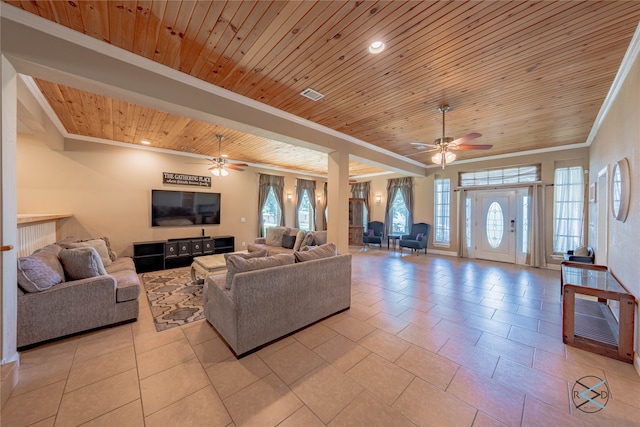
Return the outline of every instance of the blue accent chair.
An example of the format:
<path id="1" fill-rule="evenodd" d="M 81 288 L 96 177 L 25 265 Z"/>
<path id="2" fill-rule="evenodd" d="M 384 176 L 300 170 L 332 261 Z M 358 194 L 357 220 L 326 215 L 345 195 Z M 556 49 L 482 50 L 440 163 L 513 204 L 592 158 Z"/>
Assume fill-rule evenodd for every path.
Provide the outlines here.
<path id="1" fill-rule="evenodd" d="M 365 245 L 372 244 L 377 244 L 381 247 L 383 239 L 384 231 L 384 223 L 377 221 L 373 221 L 368 223 L 367 230 L 363 236 L 363 242 Z"/>
<path id="2" fill-rule="evenodd" d="M 427 251 L 427 243 L 428 243 L 431 226 L 430 224 L 422 223 L 416 223 L 411 226 L 410 233 L 406 235 L 402 235 L 399 241 L 400 252 L 402 252 L 402 248 L 409 248 L 413 251 L 417 251 L 418 255 L 423 248 L 426 255 Z"/>

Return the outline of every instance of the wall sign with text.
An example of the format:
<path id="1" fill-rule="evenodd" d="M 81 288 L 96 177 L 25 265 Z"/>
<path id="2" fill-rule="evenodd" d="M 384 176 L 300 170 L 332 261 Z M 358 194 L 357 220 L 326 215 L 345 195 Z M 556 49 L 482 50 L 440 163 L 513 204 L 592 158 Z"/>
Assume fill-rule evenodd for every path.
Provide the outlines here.
<path id="1" fill-rule="evenodd" d="M 163 184 L 184 185 L 202 187 L 211 187 L 211 177 L 207 176 L 201 176 L 186 174 L 175 173 L 167 172 L 163 172 Z"/>

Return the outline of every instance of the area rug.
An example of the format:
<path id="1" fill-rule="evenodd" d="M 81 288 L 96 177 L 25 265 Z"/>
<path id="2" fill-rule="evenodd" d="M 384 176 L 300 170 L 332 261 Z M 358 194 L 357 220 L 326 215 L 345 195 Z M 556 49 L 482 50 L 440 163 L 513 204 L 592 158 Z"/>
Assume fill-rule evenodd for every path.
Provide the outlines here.
<path id="1" fill-rule="evenodd" d="M 192 284 L 189 267 L 173 269 L 143 273 L 141 277 L 147 296 L 157 331 L 161 331 L 193 322 L 204 318 L 202 295 L 203 287 Z"/>

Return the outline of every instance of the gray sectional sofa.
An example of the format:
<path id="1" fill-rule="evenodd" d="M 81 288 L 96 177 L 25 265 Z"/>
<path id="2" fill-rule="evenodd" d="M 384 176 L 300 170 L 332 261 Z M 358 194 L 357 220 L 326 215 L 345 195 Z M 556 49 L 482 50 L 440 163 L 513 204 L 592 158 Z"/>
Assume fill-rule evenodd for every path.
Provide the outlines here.
<path id="1" fill-rule="evenodd" d="M 20 258 L 18 262 L 17 333 L 17 347 L 22 348 L 53 339 L 80 332 L 137 319 L 139 310 L 138 299 L 140 292 L 140 283 L 132 259 L 128 257 L 118 257 L 110 251 L 104 263 L 95 259 L 101 255 L 86 243 L 67 241 L 51 245 L 34 252 L 31 256 Z M 81 254 L 73 258 L 68 255 L 74 253 Z M 94 277 L 78 278 L 94 274 Z M 73 263 L 80 264 L 74 268 Z M 86 270 L 95 270 L 90 273 Z"/>
<path id="2" fill-rule="evenodd" d="M 334 255 L 326 258 L 313 259 L 314 250 L 295 254 L 282 254 L 256 261 L 265 264 L 272 262 L 267 259 L 280 258 L 282 265 L 235 273 L 228 283 L 228 273 L 209 276 L 205 282 L 204 297 L 204 306 L 205 316 L 226 341 L 236 355 L 241 356 L 268 343 L 340 311 L 350 308 L 351 296 L 351 254 L 335 255 L 335 246 L 333 246 Z"/>

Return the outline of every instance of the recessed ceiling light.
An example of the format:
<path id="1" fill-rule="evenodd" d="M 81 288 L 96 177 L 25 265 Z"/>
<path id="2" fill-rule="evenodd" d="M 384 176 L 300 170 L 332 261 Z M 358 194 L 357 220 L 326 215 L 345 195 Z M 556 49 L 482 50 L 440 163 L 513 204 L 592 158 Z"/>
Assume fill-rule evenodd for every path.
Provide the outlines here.
<path id="1" fill-rule="evenodd" d="M 146 145 L 150 145 L 151 143 L 151 142 L 147 140 L 143 140 L 142 139 L 141 144 Z"/>
<path id="2" fill-rule="evenodd" d="M 382 52 L 385 48 L 386 46 L 384 42 L 380 41 L 374 41 L 369 47 L 369 52 L 375 54 Z"/>

